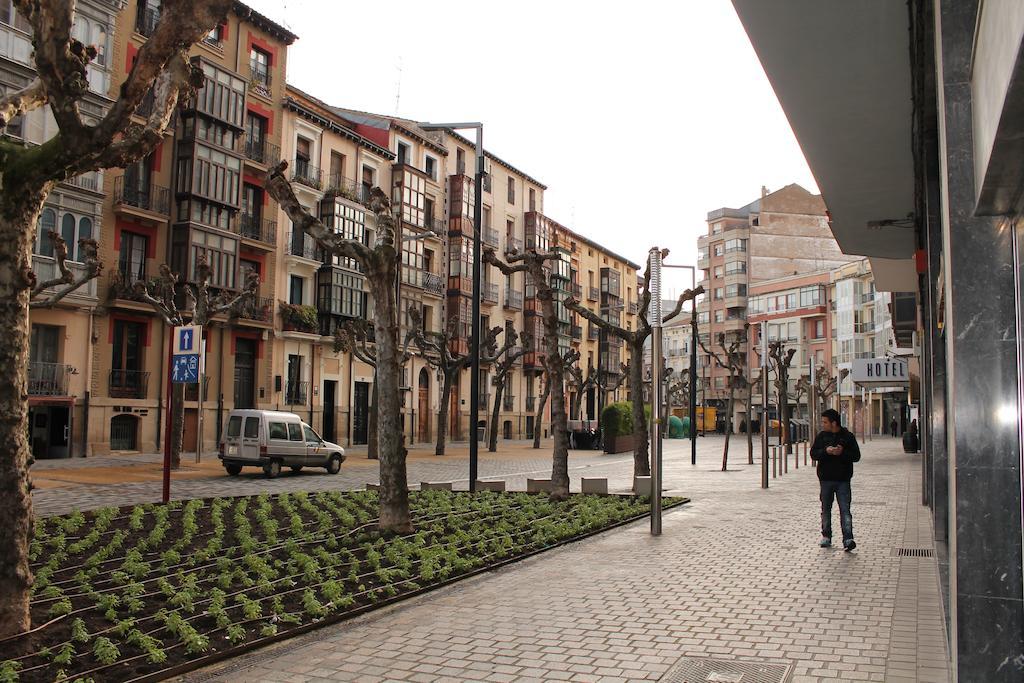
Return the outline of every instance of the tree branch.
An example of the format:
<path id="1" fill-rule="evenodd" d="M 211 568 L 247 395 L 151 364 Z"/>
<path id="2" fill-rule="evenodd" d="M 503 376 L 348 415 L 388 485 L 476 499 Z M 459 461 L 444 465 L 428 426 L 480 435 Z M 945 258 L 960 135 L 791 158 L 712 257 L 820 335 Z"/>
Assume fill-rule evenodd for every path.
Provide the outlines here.
<path id="1" fill-rule="evenodd" d="M 45 87 L 41 80 L 36 79 L 20 90 L 8 94 L 0 99 L 0 128 L 4 128 L 16 117 L 43 106 L 48 102 Z"/>
<path id="2" fill-rule="evenodd" d="M 622 339 L 627 343 L 633 344 L 635 333 L 608 321 L 583 306 L 570 294 L 563 302 L 566 308 L 587 320 L 593 324 Z"/>
<path id="3" fill-rule="evenodd" d="M 663 317 L 663 323 L 671 320 L 678 316 L 682 310 L 683 304 L 687 301 L 695 301 L 696 297 L 704 293 L 705 291 L 702 285 L 698 285 L 695 289 L 687 289 L 679 298 L 673 311 Z"/>
<path id="4" fill-rule="evenodd" d="M 96 241 L 89 239 L 80 239 L 79 246 L 84 256 L 83 261 L 84 267 L 81 275 L 76 279 L 66 263 L 67 255 L 67 246 L 65 240 L 54 232 L 50 230 L 50 237 L 54 244 L 56 264 L 61 276 L 36 284 L 30 295 L 30 308 L 51 308 L 67 296 L 81 287 L 89 281 L 99 276 L 102 271 L 102 264 L 98 256 L 98 245 Z M 66 286 L 59 289 L 44 299 L 36 300 L 45 290 L 62 284 Z"/>
<path id="5" fill-rule="evenodd" d="M 141 281 L 137 281 L 134 286 L 134 293 L 140 300 L 150 305 L 161 317 L 168 326 L 179 326 L 183 324 L 183 317 L 174 302 L 174 293 L 179 277 L 173 273 L 167 265 L 163 263 L 160 267 L 160 277 L 150 285 Z M 151 286 L 158 289 L 158 298 L 149 290 Z"/>

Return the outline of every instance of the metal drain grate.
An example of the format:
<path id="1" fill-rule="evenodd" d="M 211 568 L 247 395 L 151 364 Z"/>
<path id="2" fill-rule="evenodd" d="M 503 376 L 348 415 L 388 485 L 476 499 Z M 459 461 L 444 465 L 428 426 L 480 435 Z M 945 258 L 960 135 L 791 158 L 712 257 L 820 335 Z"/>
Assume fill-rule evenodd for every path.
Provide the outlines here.
<path id="1" fill-rule="evenodd" d="M 920 557 L 922 558 L 934 556 L 934 550 L 930 548 L 901 548 L 893 548 L 893 556 L 900 557 Z"/>
<path id="2" fill-rule="evenodd" d="M 659 680 L 669 683 L 786 683 L 791 672 L 791 665 L 766 663 L 754 661 L 715 659 L 695 657 L 683 657 Z"/>

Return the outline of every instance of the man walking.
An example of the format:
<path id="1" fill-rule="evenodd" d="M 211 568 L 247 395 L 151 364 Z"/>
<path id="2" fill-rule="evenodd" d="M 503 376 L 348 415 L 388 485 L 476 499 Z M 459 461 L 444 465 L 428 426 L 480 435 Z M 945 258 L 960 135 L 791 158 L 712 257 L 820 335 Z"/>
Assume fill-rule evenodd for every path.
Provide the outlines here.
<path id="1" fill-rule="evenodd" d="M 836 410 L 830 409 L 822 413 L 821 422 L 822 430 L 817 436 L 811 448 L 810 456 L 815 463 L 820 486 L 822 537 L 819 546 L 825 548 L 832 545 L 832 514 L 833 500 L 838 499 L 844 550 L 848 552 L 855 548 L 851 510 L 853 465 L 861 457 L 855 436 L 840 424 L 840 416 Z"/>
<path id="2" fill-rule="evenodd" d="M 898 429 L 898 422 L 895 416 L 891 420 L 890 426 L 891 436 L 895 439 L 898 435 L 897 433 Z"/>

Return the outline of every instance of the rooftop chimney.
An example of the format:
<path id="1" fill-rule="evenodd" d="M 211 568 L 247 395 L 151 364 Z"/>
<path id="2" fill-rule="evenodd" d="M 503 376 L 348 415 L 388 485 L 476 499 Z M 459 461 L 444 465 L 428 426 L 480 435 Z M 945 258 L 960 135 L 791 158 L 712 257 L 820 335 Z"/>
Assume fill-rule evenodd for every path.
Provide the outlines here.
<path id="1" fill-rule="evenodd" d="M 768 188 L 766 186 L 762 185 L 761 192 L 761 196 L 762 198 L 766 197 L 769 192 Z"/>

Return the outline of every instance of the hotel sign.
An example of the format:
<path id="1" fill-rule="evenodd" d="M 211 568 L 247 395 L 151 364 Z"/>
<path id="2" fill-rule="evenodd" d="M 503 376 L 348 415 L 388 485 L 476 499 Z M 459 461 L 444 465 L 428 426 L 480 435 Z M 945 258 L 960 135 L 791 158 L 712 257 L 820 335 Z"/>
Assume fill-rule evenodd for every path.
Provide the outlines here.
<path id="1" fill-rule="evenodd" d="M 854 383 L 864 385 L 889 386 L 905 384 L 909 382 L 908 364 L 905 359 L 885 357 L 884 358 L 854 359 L 851 374 Z"/>

